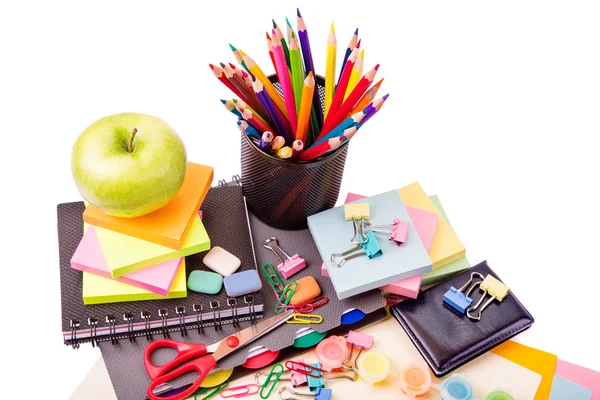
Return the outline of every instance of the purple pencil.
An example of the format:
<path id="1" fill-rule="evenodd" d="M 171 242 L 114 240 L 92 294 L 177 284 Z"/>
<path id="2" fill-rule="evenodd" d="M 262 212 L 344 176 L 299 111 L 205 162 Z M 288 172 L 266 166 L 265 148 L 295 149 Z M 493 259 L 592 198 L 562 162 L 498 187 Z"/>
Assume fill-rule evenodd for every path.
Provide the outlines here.
<path id="1" fill-rule="evenodd" d="M 305 23 L 299 9 L 297 9 L 297 23 L 298 35 L 300 42 L 305 67 L 306 75 L 310 72 L 316 77 L 310 43 Z M 313 96 L 313 106 L 316 110 L 316 114 L 320 127 L 322 127 L 324 122 L 323 111 L 319 95 L 319 91 L 315 89 Z"/>
<path id="2" fill-rule="evenodd" d="M 357 124 L 357 128 L 361 127 L 379 111 L 387 99 L 389 95 L 388 93 L 381 98 L 375 100 L 368 106 L 374 109 L 367 113 L 365 113 L 366 115 L 365 116 L 359 124 Z"/>
<path id="3" fill-rule="evenodd" d="M 264 85 L 257 78 L 253 83 L 253 88 L 256 93 L 259 100 L 265 109 L 270 120 L 273 124 L 272 126 L 277 130 L 276 135 L 281 136 L 291 143 L 294 141 L 287 129 L 283 121 L 278 114 L 274 104 L 264 89 Z"/>

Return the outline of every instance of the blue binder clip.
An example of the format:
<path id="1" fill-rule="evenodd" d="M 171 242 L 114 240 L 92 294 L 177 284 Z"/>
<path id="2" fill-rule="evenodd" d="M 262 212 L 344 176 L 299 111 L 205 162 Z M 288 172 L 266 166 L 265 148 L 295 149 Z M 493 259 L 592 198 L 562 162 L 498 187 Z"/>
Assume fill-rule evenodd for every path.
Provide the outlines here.
<path id="1" fill-rule="evenodd" d="M 304 393 L 298 392 L 293 389 L 289 387 L 284 387 L 279 390 L 279 395 L 280 399 L 285 400 L 289 400 L 298 399 L 295 397 L 283 397 L 283 393 L 287 391 L 289 393 L 295 395 L 311 397 L 311 396 L 316 400 L 331 400 L 332 394 L 332 390 L 327 388 L 317 388 L 316 392 L 315 394 L 309 393 Z"/>
<path id="2" fill-rule="evenodd" d="M 466 311 L 471 305 L 473 301 L 469 296 L 472 291 L 484 280 L 484 276 L 481 273 L 473 272 L 468 282 L 458 289 L 452 287 L 444 294 L 443 301 L 463 315 L 464 315 Z M 482 280 L 475 282 L 471 285 L 476 276 Z M 466 293 L 462 293 L 469 287 L 470 284 L 471 286 Z"/>
<path id="3" fill-rule="evenodd" d="M 337 268 L 341 267 L 348 261 L 359 256 L 366 255 L 371 259 L 379 256 L 383 255 L 382 250 L 376 238 L 372 232 L 367 232 L 365 236 L 366 240 L 347 251 L 342 253 L 335 253 L 331 255 L 331 261 Z M 335 260 L 339 257 L 344 257 L 338 264 Z"/>
<path id="4" fill-rule="evenodd" d="M 319 373 L 317 378 L 311 374 L 307 375 L 307 383 L 310 390 L 313 391 L 325 387 L 325 383 L 324 378 L 322 373 Z M 320 370 L 321 366 L 322 365 L 318 362 L 316 363 L 311 363 L 307 364 L 309 365 L 316 368 L 316 370 Z"/>

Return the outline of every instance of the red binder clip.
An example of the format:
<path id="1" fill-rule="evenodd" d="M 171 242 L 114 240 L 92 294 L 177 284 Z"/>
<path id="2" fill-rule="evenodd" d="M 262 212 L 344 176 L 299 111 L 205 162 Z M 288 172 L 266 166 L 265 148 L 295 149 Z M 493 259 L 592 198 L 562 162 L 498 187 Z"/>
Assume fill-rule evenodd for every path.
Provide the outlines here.
<path id="1" fill-rule="evenodd" d="M 292 256 L 290 256 L 286 253 L 279 247 L 277 239 L 274 237 L 272 237 L 267 239 L 264 243 L 264 247 L 272 251 L 280 262 L 280 264 L 276 267 L 278 272 L 279 272 L 287 279 L 296 273 L 300 271 L 306 267 L 306 263 L 304 259 L 295 254 Z M 280 257 L 276 250 L 277 248 L 283 255 L 286 259 L 285 261 Z M 274 243 L 273 248 L 269 243 Z"/>

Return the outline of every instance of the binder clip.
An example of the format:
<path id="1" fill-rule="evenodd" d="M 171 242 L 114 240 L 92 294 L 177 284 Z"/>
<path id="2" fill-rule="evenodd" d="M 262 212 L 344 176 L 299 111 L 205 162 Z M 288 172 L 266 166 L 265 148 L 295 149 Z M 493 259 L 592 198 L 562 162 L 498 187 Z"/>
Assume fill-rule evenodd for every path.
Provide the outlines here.
<path id="1" fill-rule="evenodd" d="M 316 400 L 330 400 L 332 395 L 332 390 L 327 388 L 318 388 L 315 393 L 300 393 L 289 387 L 284 387 L 279 390 L 279 395 L 280 399 L 285 400 L 300 400 L 295 397 L 284 397 L 283 393 L 287 391 L 291 394 L 302 396 L 312 397 Z"/>
<path id="2" fill-rule="evenodd" d="M 318 376 L 314 376 L 314 374 L 307 374 L 307 380 L 308 386 L 311 391 L 324 388 L 325 386 L 325 381 L 322 372 L 325 372 L 321 368 L 321 364 L 319 362 L 312 364 L 313 363 L 306 364 L 311 367 L 320 372 Z"/>
<path id="3" fill-rule="evenodd" d="M 354 234 L 352 238 L 351 237 L 351 242 L 356 245 L 364 244 L 370 239 L 365 235 L 364 230 L 364 226 L 365 222 L 364 217 L 361 217 L 360 220 L 353 217 L 352 219 L 353 223 Z"/>
<path id="4" fill-rule="evenodd" d="M 279 247 L 277 239 L 273 237 L 267 239 L 264 243 L 264 247 L 272 251 L 280 262 L 280 264 L 276 267 L 278 272 L 279 272 L 287 279 L 298 272 L 307 267 L 304 259 L 295 254 L 291 257 L 286 253 Z M 280 257 L 276 250 L 277 248 L 283 255 L 286 259 L 285 261 Z M 274 242 L 273 246 L 269 245 Z"/>
<path id="5" fill-rule="evenodd" d="M 294 387 L 297 387 L 307 383 L 307 376 L 305 373 L 304 362 L 302 358 L 295 361 L 290 360 L 285 363 L 286 368 L 290 370 L 290 377 L 284 377 L 283 374 L 280 376 L 279 381 L 287 381 L 291 382 Z M 260 383 L 260 377 L 268 375 L 259 371 L 255 376 L 255 380 L 258 385 L 262 386 L 263 384 Z M 300 368 L 304 372 L 299 372 Z M 299 367 L 295 367 L 297 364 Z"/>
<path id="6" fill-rule="evenodd" d="M 472 272 L 469 280 L 463 286 L 458 289 L 452 287 L 445 293 L 443 298 L 443 302 L 447 304 L 457 311 L 462 315 L 464 315 L 466 311 L 471 305 L 473 300 L 469 296 L 476 286 L 478 286 L 484 279 L 483 275 L 477 272 Z M 475 282 L 471 285 L 475 277 L 480 278 L 481 281 Z M 469 287 L 470 284 L 471 286 L 466 293 L 462 293 Z"/>
<path id="7" fill-rule="evenodd" d="M 345 204 L 344 206 L 345 220 L 349 221 L 353 219 L 363 218 L 368 219 L 370 218 L 370 208 L 369 203 L 352 203 L 350 204 Z"/>
<path id="8" fill-rule="evenodd" d="M 375 232 L 384 232 L 389 233 L 388 239 L 393 242 L 400 246 L 405 243 L 408 233 L 409 224 L 395 217 L 392 224 L 384 225 L 375 225 L 368 221 L 364 222 L 364 226 L 370 231 Z"/>
<path id="9" fill-rule="evenodd" d="M 485 308 L 495 300 L 502 301 L 509 292 L 509 287 L 491 275 L 487 275 L 483 281 L 479 285 L 480 290 L 484 292 L 476 305 L 467 309 L 466 314 L 468 318 L 475 321 L 479 321 L 481 319 L 481 315 Z M 491 296 L 482 307 L 478 309 L 488 294 Z M 471 311 L 479 310 L 476 316 L 471 315 Z"/>
<path id="10" fill-rule="evenodd" d="M 352 375 L 346 375 L 344 370 L 328 372 L 324 370 L 319 362 L 313 364 L 309 363 L 307 364 L 297 361 L 287 361 L 285 365 L 290 370 L 305 375 L 307 378 L 307 382 L 310 390 L 314 390 L 318 388 L 322 388 L 325 386 L 325 382 L 338 379 L 346 379 L 354 382 L 358 380 L 358 375 L 355 370 Z M 323 373 L 332 374 L 340 374 L 340 375 L 325 377 Z"/>
<path id="11" fill-rule="evenodd" d="M 374 337 L 350 330 L 346 338 L 346 344 L 351 346 L 350 351 L 348 357 L 342 364 L 345 368 L 352 370 L 357 370 L 357 362 L 361 354 L 365 350 L 369 350 L 372 348 L 374 341 Z M 355 346 L 360 349 L 354 361 L 352 361 L 353 354 Z"/>
<path id="12" fill-rule="evenodd" d="M 367 237 L 367 241 L 354 247 L 353 248 L 342 253 L 335 253 L 331 255 L 331 262 L 338 268 L 342 267 L 348 261 L 359 256 L 366 255 L 371 259 L 382 255 L 383 253 L 381 248 L 372 232 L 367 232 L 366 237 Z M 339 264 L 334 260 L 339 257 L 343 257 Z"/>

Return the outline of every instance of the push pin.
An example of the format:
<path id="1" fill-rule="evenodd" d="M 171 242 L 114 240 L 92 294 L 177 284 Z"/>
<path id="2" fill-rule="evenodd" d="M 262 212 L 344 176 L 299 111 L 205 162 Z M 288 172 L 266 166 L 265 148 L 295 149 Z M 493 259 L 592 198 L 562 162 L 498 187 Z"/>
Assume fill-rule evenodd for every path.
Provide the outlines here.
<path id="1" fill-rule="evenodd" d="M 482 274 L 476 272 L 472 272 L 469 281 L 464 284 L 463 286 L 458 289 L 451 287 L 444 295 L 443 299 L 444 303 L 448 304 L 460 313 L 464 315 L 466 311 L 471 305 L 473 301 L 469 296 L 476 286 L 482 282 L 484 278 Z M 482 281 L 478 281 L 473 283 L 466 293 L 467 294 L 463 293 L 469 286 L 473 281 L 476 277 L 480 278 Z"/>
<path id="2" fill-rule="evenodd" d="M 342 267 L 348 261 L 359 256 L 366 255 L 371 259 L 382 255 L 383 253 L 381 248 L 372 232 L 368 232 L 366 235 L 368 239 L 367 241 L 354 247 L 347 251 L 342 253 L 335 253 L 331 255 L 331 261 L 337 268 Z M 335 260 L 339 257 L 344 257 L 338 264 Z"/>
<path id="3" fill-rule="evenodd" d="M 306 263 L 304 259 L 295 254 L 291 257 L 286 253 L 279 247 L 277 239 L 274 237 L 272 237 L 267 239 L 264 243 L 264 247 L 272 251 L 280 262 L 280 264 L 276 267 L 278 272 L 279 272 L 287 279 L 293 275 L 300 271 L 306 267 Z M 280 257 L 276 250 L 277 248 L 283 255 L 286 259 L 285 261 Z M 274 246 L 269 244 L 274 243 Z"/>
<path id="4" fill-rule="evenodd" d="M 393 242 L 400 246 L 405 243 L 407 238 L 409 225 L 405 222 L 395 217 L 392 224 L 386 225 L 375 225 L 368 221 L 364 222 L 364 226 L 370 231 L 377 232 L 384 232 L 389 233 L 388 239 Z"/>
<path id="5" fill-rule="evenodd" d="M 481 319 L 481 315 L 484 309 L 495 300 L 502 301 L 509 292 L 509 287 L 491 275 L 488 274 L 479 286 L 480 290 L 483 290 L 483 294 L 475 306 L 468 308 L 466 312 L 467 317 L 472 320 L 478 321 Z M 481 305 L 484 299 L 488 294 L 491 296 L 481 308 L 478 310 L 479 306 Z M 479 310 L 476 316 L 471 315 L 471 311 Z"/>

